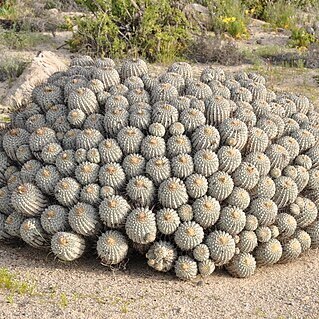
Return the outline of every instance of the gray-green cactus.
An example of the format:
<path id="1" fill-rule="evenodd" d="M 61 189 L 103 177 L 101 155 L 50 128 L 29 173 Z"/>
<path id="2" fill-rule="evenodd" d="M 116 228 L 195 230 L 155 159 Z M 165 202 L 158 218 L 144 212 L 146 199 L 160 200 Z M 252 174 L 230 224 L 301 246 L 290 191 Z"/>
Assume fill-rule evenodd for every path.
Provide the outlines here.
<path id="1" fill-rule="evenodd" d="M 188 133 L 192 133 L 198 126 L 202 126 L 206 123 L 206 119 L 204 113 L 197 109 L 195 108 L 189 107 L 184 110 L 181 111 L 180 115 L 179 120 L 184 127 L 186 132 Z"/>
<path id="2" fill-rule="evenodd" d="M 296 238 L 299 242 L 301 246 L 301 251 L 302 253 L 310 249 L 311 245 L 311 238 L 310 236 L 305 230 L 297 229 L 293 236 L 293 238 Z"/>
<path id="3" fill-rule="evenodd" d="M 196 276 L 198 272 L 197 262 L 188 256 L 179 256 L 175 263 L 174 270 L 175 268 L 175 273 L 177 277 L 183 280 L 190 280 L 195 279 Z"/>
<path id="4" fill-rule="evenodd" d="M 182 205 L 187 203 L 188 199 L 188 196 L 187 191 L 185 185 L 181 179 L 174 177 L 166 180 L 161 183 L 159 187 L 158 194 L 158 199 L 161 204 L 164 207 L 171 208 L 175 209 Z"/>
<path id="5" fill-rule="evenodd" d="M 218 148 L 220 141 L 220 134 L 219 132 L 214 126 L 210 125 L 202 125 L 197 128 L 192 134 L 192 146 L 195 150 L 208 149 L 214 151 Z"/>
<path id="6" fill-rule="evenodd" d="M 248 138 L 248 129 L 245 123 L 237 119 L 231 118 L 224 120 L 220 125 L 219 131 L 221 139 L 221 142 L 225 144 L 225 145 L 232 146 L 240 150 L 242 150 L 245 146 L 247 142 Z"/>
<path id="7" fill-rule="evenodd" d="M 202 243 L 202 244 L 197 245 L 192 251 L 194 259 L 200 262 L 203 262 L 209 259 L 210 254 L 208 246 Z"/>
<path id="8" fill-rule="evenodd" d="M 103 186 L 107 185 L 113 187 L 114 189 L 118 189 L 124 186 L 126 178 L 122 166 L 117 163 L 110 163 L 102 166 L 99 171 L 99 182 L 101 186 Z"/>
<path id="9" fill-rule="evenodd" d="M 8 188 L 7 186 L 0 188 L 0 212 L 5 215 L 8 215 L 12 213 L 13 209 L 11 203 L 11 193 Z"/>
<path id="10" fill-rule="evenodd" d="M 234 187 L 234 183 L 233 180 L 230 175 L 226 173 L 221 171 L 218 171 L 211 175 L 211 176 L 208 181 L 209 181 L 209 185 L 208 194 L 213 197 L 217 199 L 218 201 L 222 201 L 226 199 L 232 192 Z"/>
<path id="11" fill-rule="evenodd" d="M 270 264 L 292 260 L 311 247 L 319 247 L 318 207 L 319 203 L 318 113 L 308 98 L 292 93 L 275 93 L 267 88 L 265 78 L 255 73 L 226 74 L 221 68 L 213 66 L 205 68 L 199 79 L 193 77 L 191 66 L 185 62 L 175 63 L 159 76 L 148 73 L 147 64 L 138 58 L 130 59 L 119 65 L 109 58 L 95 60 L 84 55 L 73 60 L 68 70 L 57 72 L 32 91 L 32 101 L 13 113 L 10 127 L 0 131 L 0 240 L 11 241 L 25 240 L 29 245 L 39 248 L 49 248 L 51 236 L 51 252 L 62 260 L 71 261 L 92 250 L 100 256 L 102 264 L 109 266 L 122 262 L 130 250 L 146 256 L 149 267 L 165 272 L 174 268 L 177 276 L 183 279 L 194 279 L 198 273 L 203 277 L 213 274 L 216 266 L 224 266 L 232 276 L 247 277 L 253 274 L 257 265 Z"/>
<path id="12" fill-rule="evenodd" d="M 272 225 L 275 221 L 278 213 L 278 208 L 277 206 L 271 199 L 265 198 L 260 197 L 253 200 L 250 205 L 248 212 L 256 217 L 260 226 L 268 226 Z"/>
<path id="13" fill-rule="evenodd" d="M 220 230 L 216 230 L 208 234 L 205 242 L 209 249 L 211 258 L 215 263 L 215 264 L 219 266 L 227 264 L 232 258 L 235 254 L 236 249 L 235 242 L 232 236 L 228 233 Z"/>
<path id="14" fill-rule="evenodd" d="M 165 241 L 158 241 L 153 244 L 150 248 L 146 254 L 147 262 L 149 266 L 157 270 L 157 271 L 166 272 L 172 269 L 177 256 L 176 248 L 169 242 Z"/>
<path id="15" fill-rule="evenodd" d="M 222 122 L 230 117 L 231 109 L 229 102 L 227 99 L 220 95 L 214 95 L 209 98 L 205 101 L 205 105 L 206 117 L 208 121 L 208 123 L 214 126 L 219 126 Z"/>
<path id="16" fill-rule="evenodd" d="M 155 184 L 159 184 L 170 177 L 171 177 L 171 168 L 170 161 L 165 157 L 152 157 L 146 164 L 145 171 L 151 178 Z M 142 171 L 138 174 L 142 174 L 144 170 L 141 170 Z M 132 174 L 126 174 L 130 176 Z"/>
<path id="17" fill-rule="evenodd" d="M 188 195 L 194 199 L 199 198 L 205 195 L 208 189 L 208 184 L 207 179 L 202 175 L 198 174 L 194 174 L 190 175 L 186 178 L 185 183 Z"/>
<path id="18" fill-rule="evenodd" d="M 258 245 L 254 252 L 254 256 L 258 265 L 268 265 L 276 263 L 279 261 L 282 255 L 282 247 L 280 243 L 277 239 L 271 238 L 268 242 Z"/>
<path id="19" fill-rule="evenodd" d="M 160 232 L 165 235 L 170 235 L 172 234 L 176 231 L 180 224 L 180 220 L 179 216 L 176 211 L 176 210 L 169 208 L 163 208 L 156 213 L 156 221 L 157 227 Z"/>
<path id="20" fill-rule="evenodd" d="M 16 212 L 14 212 L 7 216 L 6 220 L 5 218 L 4 227 L 4 231 L 11 236 L 16 237 L 21 237 L 20 233 L 20 229 L 22 224 L 26 218 L 23 214 Z"/>
<path id="21" fill-rule="evenodd" d="M 296 219 L 297 225 L 298 227 L 303 228 L 307 227 L 308 226 L 315 221 L 318 215 L 318 210 L 314 202 L 307 198 L 301 197 L 297 197 L 296 201 L 292 204 L 290 206 L 290 214 Z M 297 205 L 298 207 L 294 206 Z"/>
<path id="22" fill-rule="evenodd" d="M 157 232 L 156 224 L 155 215 L 152 211 L 147 208 L 136 208 L 130 212 L 126 220 L 125 227 L 126 232 L 129 238 L 134 242 L 141 244 L 147 244 L 155 241 L 156 237 L 156 230 Z"/>
<path id="23" fill-rule="evenodd" d="M 254 231 L 248 230 L 243 230 L 239 235 L 238 233 L 239 239 L 239 240 L 237 244 L 236 243 L 236 247 L 238 247 L 240 251 L 244 253 L 245 252 L 249 253 L 253 251 L 257 246 L 258 244 L 257 237 Z M 246 225 L 247 223 L 247 216 L 246 218 Z"/>
<path id="24" fill-rule="evenodd" d="M 279 262 L 284 263 L 294 260 L 298 258 L 302 251 L 302 247 L 301 244 L 297 238 L 291 238 L 293 239 L 285 240 L 281 241 L 282 249 L 282 255 Z"/>
<path id="25" fill-rule="evenodd" d="M 274 202 L 277 204 L 278 208 L 282 208 L 288 205 L 289 205 L 295 201 L 298 195 L 298 188 L 296 184 L 291 178 L 283 176 L 278 177 L 280 178 L 275 179 L 276 192 L 273 198 Z"/>
<path id="26" fill-rule="evenodd" d="M 231 194 L 227 197 L 226 202 L 229 206 L 233 206 L 238 208 L 242 210 L 244 210 L 248 208 L 251 199 L 249 194 L 245 189 L 238 187 L 234 187 Z"/>
<path id="27" fill-rule="evenodd" d="M 42 212 L 40 220 L 41 222 L 42 228 L 49 234 L 53 235 L 58 232 L 60 232 L 67 231 L 70 227 L 69 228 L 68 217 L 68 211 L 65 207 L 58 205 L 50 205 Z"/>
<path id="28" fill-rule="evenodd" d="M 51 242 L 51 249 L 54 255 L 60 259 L 64 261 L 72 261 L 81 257 L 86 249 L 86 242 L 82 236 L 74 233 L 66 232 L 58 232 L 53 235 Z"/>
<path id="29" fill-rule="evenodd" d="M 47 199 L 43 193 L 34 185 L 29 183 L 25 183 L 20 185 L 12 192 L 11 201 L 12 207 L 18 212 L 28 217 L 33 216 L 39 215 L 45 208 L 47 204 Z"/>
<path id="30" fill-rule="evenodd" d="M 118 231 L 114 230 L 108 230 L 100 236 L 97 242 L 97 252 L 100 259 L 101 257 L 101 263 L 104 265 L 111 265 L 118 264 L 126 258 L 128 250 L 128 242 L 124 235 Z"/>
<path id="31" fill-rule="evenodd" d="M 215 268 L 215 263 L 210 259 L 205 260 L 200 262 L 198 262 L 198 269 L 199 273 L 202 277 L 206 277 L 211 275 L 214 271 L 216 267 Z"/>
<path id="32" fill-rule="evenodd" d="M 146 206 L 150 207 L 153 204 L 155 196 L 155 190 L 154 183 L 148 178 L 142 175 L 138 175 L 129 180 L 126 187 L 126 191 L 127 195 L 132 203 L 139 206 Z"/>
<path id="33" fill-rule="evenodd" d="M 6 241 L 12 239 L 12 236 L 8 233 L 6 232 L 5 227 L 5 221 L 7 217 L 6 216 L 6 215 L 0 213 L 0 240 L 2 241 Z"/>
<path id="34" fill-rule="evenodd" d="M 194 160 L 193 158 L 194 164 L 194 168 L 195 172 L 202 175 L 206 177 L 210 176 L 218 170 L 219 163 L 219 159 L 216 154 L 216 153 L 209 149 L 201 149 L 194 154 Z"/>
<path id="35" fill-rule="evenodd" d="M 145 169 L 146 161 L 144 157 L 142 155 L 138 154 L 130 154 L 125 157 L 122 163 L 122 167 L 128 179 L 136 176 L 139 175 L 143 174 L 143 173 Z"/>
<path id="36" fill-rule="evenodd" d="M 272 237 L 272 233 L 270 228 L 266 226 L 259 226 L 255 231 L 255 233 L 257 237 L 258 242 L 263 243 L 268 242 Z"/>
<path id="37" fill-rule="evenodd" d="M 20 174 L 21 180 L 25 183 L 33 183 L 37 174 L 37 173 L 43 166 L 41 162 L 37 160 L 31 160 L 27 162 L 21 167 Z"/>
<path id="38" fill-rule="evenodd" d="M 175 62 L 168 68 L 168 72 L 172 72 L 180 74 L 182 77 L 186 79 L 194 77 L 193 76 L 193 71 L 191 65 L 185 62 Z"/>
<path id="39" fill-rule="evenodd" d="M 71 227 L 75 232 L 81 235 L 85 236 L 89 236 L 96 235 L 100 231 L 101 227 L 101 223 L 98 217 L 98 213 L 96 209 L 92 205 L 85 203 L 78 202 L 76 205 L 71 208 L 68 214 L 68 220 Z"/>
<path id="40" fill-rule="evenodd" d="M 287 238 L 291 237 L 294 233 L 297 227 L 297 223 L 295 218 L 291 215 L 287 213 L 281 213 L 277 215 L 277 216 L 275 224 L 278 228 L 280 237 L 283 238 Z"/>
<path id="41" fill-rule="evenodd" d="M 239 150 L 231 146 L 223 146 L 218 150 L 217 154 L 219 163 L 219 170 L 223 171 L 226 173 L 230 174 L 234 172 L 240 165 L 242 160 L 242 156 Z"/>
<path id="42" fill-rule="evenodd" d="M 174 235 L 174 239 L 177 246 L 183 250 L 191 250 L 201 243 L 203 241 L 204 237 L 204 231 L 202 227 L 200 225 L 193 221 L 187 221 L 180 224 L 180 225 L 177 229 Z"/>
<path id="43" fill-rule="evenodd" d="M 29 245 L 36 248 L 47 249 L 49 246 L 49 237 L 43 229 L 41 225 L 40 220 L 37 218 L 31 217 L 33 218 L 28 218 L 23 221 L 20 227 L 20 235 L 23 240 L 24 241 Z"/>
<path id="44" fill-rule="evenodd" d="M 182 204 L 177 210 L 179 216 L 181 221 L 190 221 L 192 220 L 194 215 L 193 210 L 191 205 L 187 204 Z"/>
<path id="45" fill-rule="evenodd" d="M 256 269 L 256 261 L 254 257 L 250 253 L 244 252 L 234 256 L 226 266 L 227 271 L 234 277 L 245 278 L 249 277 L 253 275 Z"/>
<path id="46" fill-rule="evenodd" d="M 222 208 L 220 214 L 217 225 L 218 229 L 226 232 L 232 235 L 236 235 L 240 233 L 244 228 L 246 223 L 246 217 L 244 211 L 236 207 L 228 206 L 224 206 L 226 207 Z"/>

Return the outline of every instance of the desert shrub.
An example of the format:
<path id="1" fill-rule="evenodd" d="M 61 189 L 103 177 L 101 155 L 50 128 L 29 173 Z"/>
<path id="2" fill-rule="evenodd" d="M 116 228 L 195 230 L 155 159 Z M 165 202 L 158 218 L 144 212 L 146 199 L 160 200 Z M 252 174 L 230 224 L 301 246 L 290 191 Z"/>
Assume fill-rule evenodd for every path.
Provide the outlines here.
<path id="1" fill-rule="evenodd" d="M 16 1 L 14 0 L 5 0 L 1 2 L 0 3 L 0 17 L 3 19 L 14 19 L 16 18 L 18 13 L 17 10 L 16 5 Z"/>
<path id="2" fill-rule="evenodd" d="M 304 28 L 293 28 L 292 31 L 292 33 L 290 37 L 289 44 L 291 47 L 295 47 L 301 49 L 306 49 L 313 43 L 318 43 L 318 40 L 315 35 L 308 33 L 306 29 Z"/>
<path id="3" fill-rule="evenodd" d="M 303 8 L 315 7 L 318 6 L 318 1 L 316 0 L 294 0 L 294 2 L 298 7 Z"/>
<path id="4" fill-rule="evenodd" d="M 233 37 L 237 39 L 239 38 L 248 37 L 249 33 L 247 27 L 249 20 L 249 18 L 245 12 L 245 8 L 243 5 L 241 0 L 220 0 L 218 1 L 208 1 L 207 4 L 212 14 L 213 18 L 213 28 L 215 32 L 220 33 L 226 32 Z"/>
<path id="5" fill-rule="evenodd" d="M 0 58 L 0 82 L 3 81 L 10 80 L 8 81 L 13 81 L 19 77 L 22 73 L 29 63 L 30 61 L 24 58 L 24 57 L 20 55 L 8 56 L 7 54 L 3 54 Z"/>
<path id="6" fill-rule="evenodd" d="M 266 5 L 263 9 L 262 18 L 267 22 L 269 22 L 272 27 L 277 28 L 291 29 L 296 23 L 296 7 L 294 3 L 287 1 L 283 0 L 279 0 L 274 3 L 270 3 Z"/>
<path id="7" fill-rule="evenodd" d="M 213 37 L 204 35 L 200 37 L 196 37 L 189 49 L 188 58 L 196 62 L 203 63 L 218 63 L 224 65 L 237 65 L 242 64 L 246 60 L 242 52 L 238 48 L 234 41 L 224 40 L 219 37 Z"/>
<path id="8" fill-rule="evenodd" d="M 38 1 L 28 0 L 3 0 L 2 2 L 0 1 L 1 5 L 0 6 L 0 17 L 3 19 L 7 19 L 16 22 L 24 19 L 27 17 L 35 16 L 36 10 L 36 8 L 39 8 Z"/>
<path id="9" fill-rule="evenodd" d="M 41 0 L 44 1 L 44 8 L 47 9 L 51 9 L 55 8 L 59 10 L 66 11 L 70 11 L 70 10 L 74 11 L 78 11 L 80 10 L 80 6 L 78 6 L 74 0 Z"/>
<path id="10" fill-rule="evenodd" d="M 308 49 L 305 53 L 305 64 L 307 68 L 319 69 L 319 43 L 318 41 L 315 43 L 313 43 L 309 45 Z M 319 81 L 317 79 L 317 81 L 319 85 Z M 318 75 L 317 78 L 319 78 Z"/>
<path id="11" fill-rule="evenodd" d="M 36 1 L 32 0 L 0 0 L 0 17 L 2 20 L 2 26 L 9 29 L 15 29 L 15 31 L 29 31 L 33 32 L 54 31 L 60 28 L 60 24 L 63 23 L 63 18 L 59 15 L 55 15 L 49 12 L 48 9 L 56 8 L 60 10 L 65 10 L 68 8 L 77 10 L 74 0 L 63 0 L 59 1 L 51 0 L 40 0 Z"/>
<path id="12" fill-rule="evenodd" d="M 14 29 L 10 30 L 6 30 L 0 29 L 0 44 L 3 46 L 7 47 L 9 49 L 19 50 L 28 49 L 34 48 L 35 46 L 49 41 L 50 37 L 46 35 L 39 33 L 33 33 L 26 31 L 16 32 Z"/>
<path id="13" fill-rule="evenodd" d="M 318 7 L 318 1 L 316 0 L 289 0 L 285 1 L 281 0 L 242 0 L 242 4 L 249 10 L 253 9 L 253 17 L 261 19 L 265 19 L 265 12 L 266 10 L 271 8 L 275 5 L 282 2 L 287 6 L 290 7 L 292 6 L 296 8 L 303 9 L 310 9 L 316 7 Z M 273 10 L 273 13 L 276 14 L 275 10 Z M 284 10 L 287 8 L 283 8 Z"/>
<path id="14" fill-rule="evenodd" d="M 88 53 L 88 54 L 96 56 L 110 56 L 117 58 L 123 56 L 126 48 L 128 50 L 129 43 L 126 46 L 125 40 L 119 37 L 120 30 L 114 21 L 107 15 L 103 13 L 97 13 L 94 19 L 87 17 L 75 18 L 73 22 L 69 19 L 69 23 L 76 23 L 77 29 L 70 40 L 67 42 L 72 52 Z"/>
<path id="15" fill-rule="evenodd" d="M 81 5 L 91 12 L 92 16 L 88 15 L 81 17 L 77 17 L 72 20 L 70 27 L 77 26 L 72 38 L 68 43 L 72 51 L 86 52 L 94 56 L 108 56 L 120 58 L 126 55 L 137 55 L 142 56 L 149 61 L 169 62 L 178 57 L 182 56 L 188 46 L 191 37 L 189 24 L 185 16 L 181 10 L 174 6 L 174 2 L 170 0 L 163 0 L 159 1 L 151 0 L 130 1 L 126 0 L 117 1 L 89 0 L 78 0 L 77 3 Z"/>

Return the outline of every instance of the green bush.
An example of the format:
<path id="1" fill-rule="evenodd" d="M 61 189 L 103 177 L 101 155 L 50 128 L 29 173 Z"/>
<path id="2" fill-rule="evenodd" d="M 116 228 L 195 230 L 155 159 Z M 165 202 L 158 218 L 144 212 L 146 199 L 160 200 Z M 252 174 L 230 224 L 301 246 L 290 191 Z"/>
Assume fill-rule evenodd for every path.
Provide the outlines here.
<path id="1" fill-rule="evenodd" d="M 263 8 L 263 12 L 262 17 L 266 22 L 269 22 L 272 27 L 276 28 L 280 28 L 289 29 L 293 28 L 296 23 L 296 13 L 297 7 L 291 2 L 284 0 L 279 0 L 274 3 L 270 3 Z"/>
<path id="2" fill-rule="evenodd" d="M 127 55 L 141 56 L 152 62 L 156 61 L 161 62 L 169 62 L 184 54 L 190 42 L 191 36 L 191 31 L 190 26 L 185 16 L 181 10 L 174 6 L 174 1 L 170 0 L 141 0 L 137 1 L 123 0 L 118 1 L 114 0 L 105 1 L 103 0 L 77 0 L 77 3 L 90 11 L 92 15 L 88 15 L 81 17 L 77 17 L 70 23 L 69 27 L 76 25 L 76 30 L 68 43 L 72 51 L 86 52 L 94 56 L 106 56 L 116 58 L 120 58 Z"/>
<path id="3" fill-rule="evenodd" d="M 292 28 L 292 33 L 289 41 L 289 45 L 292 47 L 295 47 L 301 49 L 306 49 L 313 43 L 319 42 L 315 35 L 309 33 L 303 28 L 294 28 L 293 30 Z"/>
<path id="4" fill-rule="evenodd" d="M 318 7 L 318 0 L 242 0 L 242 4 L 246 7 L 247 10 L 252 10 L 253 12 L 253 17 L 261 19 L 265 19 L 265 15 L 267 10 L 271 10 L 272 7 L 273 9 L 273 14 L 278 14 L 281 12 L 276 12 L 275 7 L 273 7 L 279 3 L 282 3 L 288 7 L 293 7 L 301 9 L 307 9 L 311 8 Z"/>
<path id="5" fill-rule="evenodd" d="M 2 3 L 0 0 L 0 17 L 3 19 L 10 19 L 15 20 L 17 17 L 16 5 L 16 1 L 14 0 L 4 0 Z"/>
<path id="6" fill-rule="evenodd" d="M 245 7 L 241 0 L 220 0 L 218 1 L 208 1 L 207 4 L 212 14 L 213 18 L 213 30 L 218 33 L 223 33 L 225 32 L 237 39 L 241 38 L 245 38 L 249 36 L 247 27 L 249 20 L 249 18 L 245 11 Z"/>

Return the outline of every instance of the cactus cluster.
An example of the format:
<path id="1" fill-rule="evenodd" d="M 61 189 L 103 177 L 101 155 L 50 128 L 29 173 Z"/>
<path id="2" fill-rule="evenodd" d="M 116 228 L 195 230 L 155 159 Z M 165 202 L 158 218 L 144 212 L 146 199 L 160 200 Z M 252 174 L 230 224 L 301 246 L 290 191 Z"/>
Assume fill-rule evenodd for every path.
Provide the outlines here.
<path id="1" fill-rule="evenodd" d="M 158 77 L 149 73 L 147 64 L 139 59 L 126 60 L 118 66 L 110 59 L 93 60 L 85 56 L 73 59 L 69 70 L 53 74 L 47 81 L 33 90 L 32 99 L 24 108 L 13 114 L 11 126 L 0 132 L 0 239 L 4 241 L 21 240 L 36 248 L 50 250 L 59 260 L 70 261 L 80 258 L 85 251 L 97 254 L 103 265 L 115 265 L 124 261 L 129 255 L 142 254 L 150 267 L 162 272 L 173 271 L 179 278 L 187 280 L 212 274 L 216 267 L 223 267 L 234 277 L 248 277 L 254 274 L 257 266 L 291 261 L 310 248 L 319 246 L 319 115 L 306 97 L 290 93 L 277 94 L 266 87 L 265 77 L 254 73 L 229 74 L 217 67 L 206 67 L 198 80 L 193 75 L 191 66 L 184 62 L 175 63 L 164 73 Z"/>

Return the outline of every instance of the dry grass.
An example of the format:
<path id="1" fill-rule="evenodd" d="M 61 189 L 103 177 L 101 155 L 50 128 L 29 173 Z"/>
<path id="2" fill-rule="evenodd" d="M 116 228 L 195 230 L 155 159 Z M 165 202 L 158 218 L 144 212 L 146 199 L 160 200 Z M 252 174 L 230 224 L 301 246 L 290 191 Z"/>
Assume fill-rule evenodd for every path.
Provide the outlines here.
<path id="1" fill-rule="evenodd" d="M 239 49 L 234 41 L 224 39 L 207 35 L 203 35 L 196 38 L 189 50 L 188 57 L 191 60 L 198 63 L 217 63 L 228 66 L 235 65 L 239 65 L 245 62 L 245 57 Z"/>

